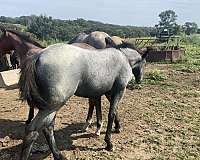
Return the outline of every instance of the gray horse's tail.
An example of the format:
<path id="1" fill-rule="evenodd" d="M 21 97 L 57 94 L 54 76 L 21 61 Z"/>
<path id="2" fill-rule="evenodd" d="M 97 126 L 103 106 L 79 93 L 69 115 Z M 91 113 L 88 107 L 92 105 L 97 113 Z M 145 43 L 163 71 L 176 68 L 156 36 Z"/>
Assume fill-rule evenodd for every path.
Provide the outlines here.
<path id="1" fill-rule="evenodd" d="M 18 84 L 19 85 L 20 99 L 23 101 L 28 101 L 32 103 L 36 107 L 39 109 L 45 109 L 47 106 L 47 102 L 41 97 L 38 89 L 38 85 L 36 81 L 37 76 L 36 73 L 36 64 L 38 59 L 40 55 L 41 54 L 37 54 L 32 56 L 31 56 L 26 59 L 21 66 L 21 73 L 20 78 Z"/>

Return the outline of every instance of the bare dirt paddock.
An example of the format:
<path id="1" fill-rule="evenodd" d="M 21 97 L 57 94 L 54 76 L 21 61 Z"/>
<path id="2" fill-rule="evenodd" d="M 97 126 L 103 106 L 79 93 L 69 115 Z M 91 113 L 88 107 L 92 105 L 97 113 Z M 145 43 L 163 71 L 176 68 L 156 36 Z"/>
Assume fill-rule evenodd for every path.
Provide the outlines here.
<path id="1" fill-rule="evenodd" d="M 146 65 L 146 78 L 150 71 L 156 68 L 163 71 L 165 78 L 163 81 L 158 81 L 153 83 L 146 79 L 143 85 L 132 90 L 127 90 L 124 98 L 119 106 L 119 112 L 123 131 L 119 134 L 113 134 L 112 138 L 115 148 L 115 152 L 107 152 L 105 149 L 104 139 L 107 121 L 107 111 L 108 105 L 107 100 L 103 96 L 103 113 L 104 127 L 99 138 L 92 137 L 96 127 L 93 125 L 88 132 L 81 133 L 80 131 L 85 120 L 88 107 L 87 100 L 79 97 L 72 97 L 70 100 L 59 112 L 56 119 L 56 128 L 55 135 L 58 146 L 62 153 L 70 159 L 93 160 L 99 159 L 103 160 L 108 159 L 113 160 L 152 159 L 160 160 L 161 159 L 200 159 L 200 75 L 198 72 L 192 73 L 177 69 L 170 65 L 163 64 L 153 65 Z M 25 127 L 24 122 L 27 118 L 28 108 L 26 104 L 22 104 L 18 99 L 18 90 L 8 90 L 0 89 L 0 160 L 16 160 L 18 159 Z M 42 134 L 34 146 L 30 159 L 34 160 L 49 160 L 53 159 Z M 95 123 L 95 116 L 93 120 Z"/>

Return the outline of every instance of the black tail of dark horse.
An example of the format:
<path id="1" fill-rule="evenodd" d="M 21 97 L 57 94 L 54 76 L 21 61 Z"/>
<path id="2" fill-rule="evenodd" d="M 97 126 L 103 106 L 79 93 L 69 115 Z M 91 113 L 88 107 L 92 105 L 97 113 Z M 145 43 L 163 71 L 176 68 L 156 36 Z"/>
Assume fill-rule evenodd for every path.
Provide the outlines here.
<path id="1" fill-rule="evenodd" d="M 21 66 L 21 73 L 20 78 L 18 84 L 19 85 L 20 99 L 23 101 L 28 101 L 32 103 L 36 107 L 39 109 L 44 109 L 47 107 L 47 103 L 40 95 L 38 86 L 38 82 L 36 82 L 37 77 L 36 72 L 36 64 L 38 59 L 40 55 L 41 54 L 37 54 L 32 56 L 31 56 L 26 59 Z"/>

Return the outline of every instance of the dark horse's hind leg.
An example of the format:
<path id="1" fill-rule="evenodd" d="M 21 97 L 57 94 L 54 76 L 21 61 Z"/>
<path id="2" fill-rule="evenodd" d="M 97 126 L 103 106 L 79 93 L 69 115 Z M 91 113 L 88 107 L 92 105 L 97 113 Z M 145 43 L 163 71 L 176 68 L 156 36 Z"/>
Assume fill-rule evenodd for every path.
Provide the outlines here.
<path id="1" fill-rule="evenodd" d="M 92 117 L 94 109 L 95 106 L 96 111 L 97 125 L 97 129 L 95 133 L 98 136 L 100 136 L 100 132 L 103 125 L 102 119 L 101 102 L 101 98 L 98 100 L 97 100 L 90 98 L 89 101 L 89 106 L 86 122 L 83 128 L 83 131 L 87 131 L 89 126 L 91 125 L 92 121 Z M 115 119 L 114 118 L 115 128 L 114 126 L 115 130 L 114 133 L 120 133 L 120 122 L 117 110 L 116 112 Z M 109 93 L 105 94 L 105 95 L 109 102 L 111 101 L 111 98 L 110 93 Z"/>
<path id="2" fill-rule="evenodd" d="M 91 125 L 92 121 L 92 115 L 94 110 L 95 104 L 95 100 L 91 98 L 87 99 L 89 100 L 89 107 L 87 116 L 85 125 L 83 127 L 83 131 L 87 131 L 89 126 Z"/>
<path id="3" fill-rule="evenodd" d="M 94 110 L 94 106 L 96 110 L 97 126 L 97 129 L 95 133 L 98 137 L 100 135 L 100 131 L 102 127 L 102 119 L 101 104 L 101 97 L 96 97 L 98 98 L 90 98 L 89 101 L 89 108 L 87 117 L 86 122 L 86 123 L 83 128 L 85 132 L 86 131 L 87 131 L 88 128 L 92 121 L 92 115 Z"/>
<path id="4" fill-rule="evenodd" d="M 108 121 L 106 133 L 105 139 L 106 145 L 107 143 L 106 150 L 110 151 L 113 150 L 113 146 L 111 142 L 111 140 L 112 126 L 116 115 L 117 107 L 118 109 L 118 104 L 121 99 L 123 96 L 125 89 L 126 88 L 119 88 L 121 89 L 116 88 L 116 89 L 112 91 L 111 97 L 110 106 L 108 117 Z"/>
<path id="5" fill-rule="evenodd" d="M 30 108 L 29 109 L 29 113 L 27 121 L 24 123 L 29 124 L 30 123 L 34 116 L 34 104 L 29 101 L 27 101 L 28 104 Z"/>

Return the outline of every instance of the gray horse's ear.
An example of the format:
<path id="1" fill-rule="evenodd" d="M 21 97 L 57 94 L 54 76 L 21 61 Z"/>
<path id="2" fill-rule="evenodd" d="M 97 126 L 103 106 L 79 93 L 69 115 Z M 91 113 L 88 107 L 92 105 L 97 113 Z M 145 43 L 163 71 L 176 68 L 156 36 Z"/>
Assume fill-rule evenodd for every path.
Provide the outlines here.
<path id="1" fill-rule="evenodd" d="M 146 58 L 148 55 L 148 51 L 146 51 L 142 56 L 142 60 L 146 59 Z"/>
<path id="2" fill-rule="evenodd" d="M 1 26 L 0 25 L 0 29 L 2 32 L 6 32 L 6 31 L 5 27 Z"/>
<path id="3" fill-rule="evenodd" d="M 146 47 L 146 51 L 145 49 L 143 56 L 142 54 L 142 58 L 143 60 L 147 58 L 145 57 L 147 57 L 149 52 L 153 50 L 153 48 L 151 47 Z"/>
<path id="4" fill-rule="evenodd" d="M 1 32 L 2 31 L 4 35 L 6 34 L 6 30 L 5 27 L 1 26 L 0 27 Z"/>

